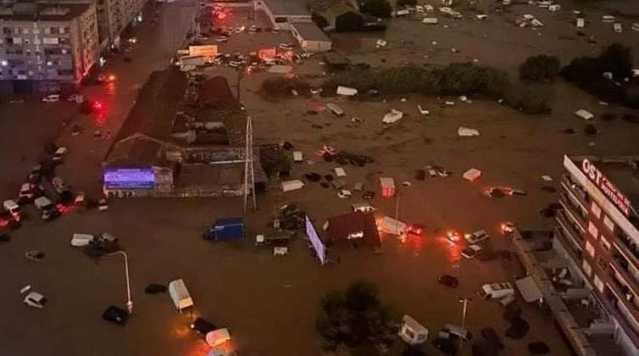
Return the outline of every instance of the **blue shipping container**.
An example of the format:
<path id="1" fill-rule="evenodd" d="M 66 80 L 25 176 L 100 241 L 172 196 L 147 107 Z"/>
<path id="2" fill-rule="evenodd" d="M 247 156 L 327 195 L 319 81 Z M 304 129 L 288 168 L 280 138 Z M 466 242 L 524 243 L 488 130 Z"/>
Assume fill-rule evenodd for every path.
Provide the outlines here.
<path id="1" fill-rule="evenodd" d="M 242 218 L 227 218 L 225 219 L 220 219 L 216 220 L 215 224 L 204 234 L 204 239 L 215 240 L 236 240 L 244 238 L 244 224 Z"/>

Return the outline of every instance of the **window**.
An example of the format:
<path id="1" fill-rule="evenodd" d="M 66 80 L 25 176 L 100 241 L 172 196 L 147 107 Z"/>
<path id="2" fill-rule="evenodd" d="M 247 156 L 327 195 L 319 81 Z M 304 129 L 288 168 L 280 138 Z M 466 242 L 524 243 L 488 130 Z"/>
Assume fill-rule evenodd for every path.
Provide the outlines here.
<path id="1" fill-rule="evenodd" d="M 596 256 L 595 255 L 595 250 L 592 244 L 591 245 L 589 241 L 586 241 L 586 243 L 585 247 L 588 254 L 592 257 Z"/>
<path id="2" fill-rule="evenodd" d="M 614 232 L 615 225 L 613 221 L 606 215 L 605 214 L 603 221 L 604 225 L 607 227 L 610 232 Z"/>
<path id="3" fill-rule="evenodd" d="M 12 34 L 12 29 L 9 27 L 3 27 L 2 32 L 4 33 L 2 34 L 8 35 Z"/>
<path id="4" fill-rule="evenodd" d="M 274 23 L 286 23 L 288 22 L 286 17 L 275 17 L 274 21 L 276 22 Z"/>
<path id="5" fill-rule="evenodd" d="M 593 201 L 591 205 L 591 211 L 595 217 L 600 218 L 602 209 Z"/>
<path id="6" fill-rule="evenodd" d="M 604 287 L 604 285 L 600 278 L 596 275 L 595 275 L 594 279 L 594 283 L 596 287 L 599 291 L 601 293 L 603 293 Z"/>
<path id="7" fill-rule="evenodd" d="M 25 27 L 25 28 L 22 29 L 22 34 L 27 35 L 25 34 L 29 34 L 29 29 Z"/>
<path id="8" fill-rule="evenodd" d="M 610 243 L 604 235 L 602 233 L 600 241 L 603 246 L 608 250 L 612 249 L 611 248 L 611 244 Z"/>
<path id="9" fill-rule="evenodd" d="M 594 225 L 592 221 L 589 221 L 588 230 L 588 231 L 591 235 L 592 236 L 596 239 L 598 238 L 598 230 L 596 226 Z"/>
<path id="10" fill-rule="evenodd" d="M 590 277 L 592 274 L 592 268 L 590 264 L 584 259 L 582 262 L 582 266 L 583 270 L 588 277 Z"/>
<path id="11" fill-rule="evenodd" d="M 50 29 L 50 33 L 53 34 L 59 34 L 59 28 L 57 27 L 51 27 Z"/>

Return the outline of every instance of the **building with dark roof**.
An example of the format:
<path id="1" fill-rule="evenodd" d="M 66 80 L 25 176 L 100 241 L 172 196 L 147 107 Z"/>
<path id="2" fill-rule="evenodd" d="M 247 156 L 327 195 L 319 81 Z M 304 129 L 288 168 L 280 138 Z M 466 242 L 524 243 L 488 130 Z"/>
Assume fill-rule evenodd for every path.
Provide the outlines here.
<path id="1" fill-rule="evenodd" d="M 286 30 L 290 29 L 290 24 L 297 22 L 311 22 L 311 14 L 306 5 L 305 0 L 255 0 L 254 5 L 256 10 L 260 10 L 264 12 L 270 20 L 274 28 L 280 30 Z"/>
<path id="2" fill-rule="evenodd" d="M 332 243 L 336 243 L 342 241 L 349 241 L 353 243 L 357 243 L 362 242 L 378 249 L 381 245 L 381 241 L 377 227 L 374 213 L 353 212 L 333 217 L 328 219 L 326 229 L 328 241 Z"/>
<path id="3" fill-rule="evenodd" d="M 292 34 L 297 40 L 302 49 L 308 52 L 319 52 L 330 51 L 332 47 L 332 42 L 324 32 L 314 23 L 291 23 L 290 29 Z"/>
<path id="4" fill-rule="evenodd" d="M 313 10 L 313 16 L 314 22 L 318 24 L 325 31 L 345 32 L 360 31 L 364 21 L 364 17 L 353 7 L 345 3 L 339 2 L 330 5 L 324 8 L 317 8 Z"/>
<path id="5" fill-rule="evenodd" d="M 104 162 L 104 182 L 103 189 L 106 195 L 115 197 L 146 196 L 208 196 L 239 195 L 243 194 L 243 182 L 245 153 L 243 128 L 246 120 L 246 115 L 232 95 L 225 78 L 217 77 L 201 82 L 189 81 L 181 71 L 170 69 L 165 71 L 153 73 L 141 91 L 135 106 L 117 134 Z M 266 176 L 260 164 L 259 151 L 253 151 L 252 158 L 254 162 L 256 184 L 261 185 L 266 181 Z"/>

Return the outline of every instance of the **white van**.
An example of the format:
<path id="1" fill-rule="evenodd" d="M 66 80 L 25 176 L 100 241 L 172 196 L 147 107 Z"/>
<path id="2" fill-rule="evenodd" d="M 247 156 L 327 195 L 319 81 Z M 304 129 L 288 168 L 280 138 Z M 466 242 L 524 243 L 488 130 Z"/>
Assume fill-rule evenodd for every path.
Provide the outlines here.
<path id="1" fill-rule="evenodd" d="M 449 334 L 454 335 L 462 339 L 466 340 L 470 340 L 472 337 L 471 333 L 467 329 L 457 325 L 451 324 L 445 324 L 443 328 L 443 331 Z"/>
<path id="2" fill-rule="evenodd" d="M 194 305 L 193 301 L 182 279 L 176 279 L 178 280 L 171 281 L 168 286 L 170 296 L 176 308 L 179 312 Z"/>
<path id="3" fill-rule="evenodd" d="M 378 227 L 380 231 L 386 233 L 396 235 L 402 235 L 406 232 L 408 225 L 405 223 L 395 219 L 388 216 L 384 216 L 380 222 L 381 226 Z"/>
<path id="4" fill-rule="evenodd" d="M 14 200 L 5 200 L 3 203 L 3 208 L 9 213 L 17 219 L 19 220 L 21 212 L 20 207 Z"/>
<path id="5" fill-rule="evenodd" d="M 408 315 L 404 315 L 402 319 L 403 323 L 398 333 L 401 339 L 410 345 L 416 345 L 425 343 L 427 340 L 429 332 L 424 326 Z"/>
<path id="6" fill-rule="evenodd" d="M 42 98 L 42 102 L 49 103 L 59 102 L 60 100 L 60 95 L 58 94 L 51 94 Z"/>
<path id="7" fill-rule="evenodd" d="M 330 103 L 329 102 L 326 106 L 330 112 L 339 117 L 340 117 L 344 115 L 344 113 L 343 109 L 338 106 L 338 105 Z"/>
<path id="8" fill-rule="evenodd" d="M 485 299 L 501 299 L 510 295 L 514 295 L 514 289 L 511 283 L 507 282 L 502 282 L 498 283 L 492 283 L 483 285 L 480 292 L 480 296 Z"/>

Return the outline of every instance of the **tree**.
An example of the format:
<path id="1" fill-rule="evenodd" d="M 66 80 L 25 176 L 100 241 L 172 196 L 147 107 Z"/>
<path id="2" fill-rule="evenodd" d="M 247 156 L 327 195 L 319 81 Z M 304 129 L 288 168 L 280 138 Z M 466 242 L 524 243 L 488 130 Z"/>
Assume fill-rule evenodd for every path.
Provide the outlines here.
<path id="1" fill-rule="evenodd" d="M 380 302 L 378 298 L 379 291 L 376 285 L 370 282 L 364 281 L 358 281 L 351 284 L 346 291 L 346 299 L 345 301 L 348 308 L 353 311 L 360 312 L 365 312 L 371 309 L 374 309 L 380 306 Z"/>
<path id="2" fill-rule="evenodd" d="M 633 60 L 630 48 L 617 43 L 615 43 L 603 50 L 598 58 L 603 71 L 612 72 L 614 78 L 618 81 L 631 76 L 633 65 Z"/>
<path id="3" fill-rule="evenodd" d="M 353 355 L 374 355 L 372 346 L 388 343 L 393 338 L 387 336 L 391 334 L 390 311 L 380 302 L 378 288 L 372 283 L 364 281 L 358 281 L 350 285 L 346 291 L 330 291 L 321 300 L 321 311 L 316 323 L 316 328 L 322 339 L 322 344 L 325 349 L 334 350 L 343 345 L 348 346 Z"/>
<path id="4" fill-rule="evenodd" d="M 360 8 L 361 12 L 377 17 L 382 18 L 388 18 L 391 16 L 392 8 L 390 4 L 387 0 L 362 0 L 360 4 Z"/>
<path id="5" fill-rule="evenodd" d="M 639 83 L 635 83 L 630 85 L 626 88 L 624 101 L 627 106 L 632 108 L 639 109 Z"/>
<path id="6" fill-rule="evenodd" d="M 520 79 L 533 82 L 543 82 L 552 81 L 559 74 L 560 68 L 560 62 L 557 56 L 537 55 L 539 56 L 532 56 L 527 58 L 525 62 L 520 65 L 519 69 Z"/>

